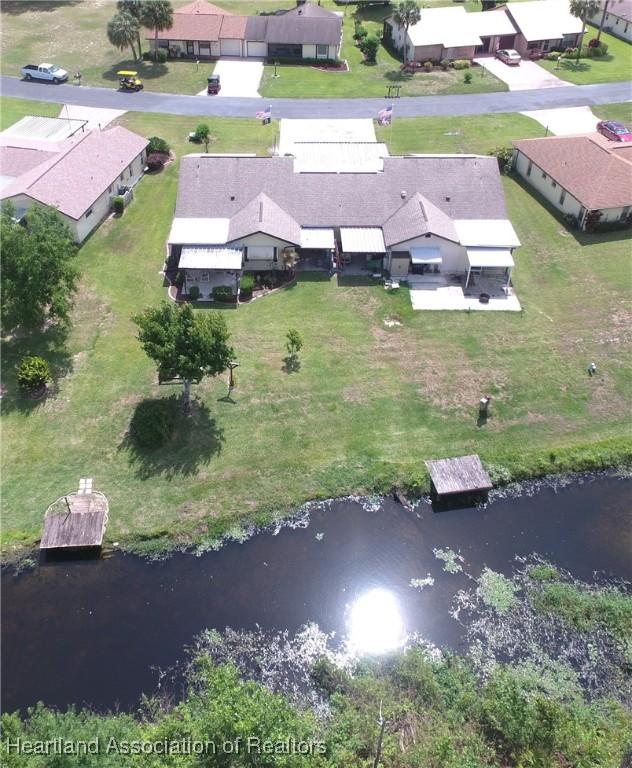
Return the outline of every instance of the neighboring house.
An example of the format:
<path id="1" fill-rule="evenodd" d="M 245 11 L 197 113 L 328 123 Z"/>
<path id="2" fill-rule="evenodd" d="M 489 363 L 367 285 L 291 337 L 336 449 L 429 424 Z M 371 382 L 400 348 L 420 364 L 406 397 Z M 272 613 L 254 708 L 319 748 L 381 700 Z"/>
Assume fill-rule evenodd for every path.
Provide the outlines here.
<path id="1" fill-rule="evenodd" d="M 598 27 L 604 22 L 603 30 L 608 33 L 632 43 L 632 0 L 608 0 L 604 16 L 604 10 L 606 6 L 606 0 L 601 0 L 601 8 L 593 17 L 589 18 L 589 22 Z"/>
<path id="2" fill-rule="evenodd" d="M 568 0 L 531 0 L 527 2 L 509 2 L 506 6 L 506 12 L 518 30 L 514 48 L 524 57 L 528 57 L 532 51 L 560 51 L 580 45 L 582 41 L 582 21 L 570 13 Z"/>
<path id="3" fill-rule="evenodd" d="M 450 283 L 465 290 L 482 277 L 508 291 L 513 251 L 520 244 L 506 213 L 503 191 L 496 158 L 470 155 L 382 157 L 380 171 L 346 172 L 299 172 L 292 156 L 267 157 L 192 155 L 182 158 L 175 216 L 169 238 L 170 266 L 184 273 L 183 294 L 196 285 L 204 299 L 210 296 L 213 286 L 224 283 L 236 289 L 241 271 L 257 272 L 284 269 L 283 251 L 297 251 L 302 263 L 329 270 L 335 265 L 388 273 L 392 278 L 428 280 L 434 285 Z"/>
<path id="4" fill-rule="evenodd" d="M 476 55 L 483 53 L 493 53 L 501 48 L 513 48 L 517 31 L 503 9 L 480 12 L 467 13 L 463 7 L 421 8 L 421 21 L 409 28 L 406 41 L 405 29 L 396 23 L 392 16 L 384 21 L 384 39 L 399 51 L 403 51 L 404 44 L 407 44 L 407 57 L 409 61 L 423 62 L 428 61 L 438 62 L 442 60 L 471 59 Z"/>
<path id="5" fill-rule="evenodd" d="M 342 32 L 342 21 L 339 15 L 316 5 L 305 3 L 290 10 L 267 16 L 236 16 L 204 0 L 195 1 L 174 11 L 172 28 L 158 33 L 158 47 L 168 50 L 171 56 L 177 57 L 214 58 L 221 56 L 335 60 L 339 55 Z M 153 50 L 155 41 L 153 32 L 147 37 Z"/>
<path id="6" fill-rule="evenodd" d="M 147 139 L 118 126 L 102 131 L 78 133 L 60 142 L 45 142 L 0 134 L 0 199 L 4 202 L 9 201 L 16 207 L 16 217 L 23 218 L 31 206 L 37 203 L 55 208 L 70 228 L 76 241 L 81 243 L 88 235 L 112 210 L 112 198 L 118 195 L 121 187 L 131 189 L 142 176 L 146 158 Z M 57 118 L 37 118 L 43 120 L 59 121 Z"/>
<path id="7" fill-rule="evenodd" d="M 629 226 L 632 222 L 632 146 L 616 145 L 598 134 L 581 136 L 564 136 L 514 141 L 514 169 L 558 210 L 575 218 L 582 229 L 592 229 L 599 224 Z"/>

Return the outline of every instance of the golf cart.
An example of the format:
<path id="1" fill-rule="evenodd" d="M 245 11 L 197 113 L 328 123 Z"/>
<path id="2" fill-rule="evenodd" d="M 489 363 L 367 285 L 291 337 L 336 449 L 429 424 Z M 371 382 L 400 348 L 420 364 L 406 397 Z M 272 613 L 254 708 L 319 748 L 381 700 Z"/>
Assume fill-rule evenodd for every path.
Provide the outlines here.
<path id="1" fill-rule="evenodd" d="M 221 89 L 220 78 L 219 74 L 211 74 L 207 79 L 207 95 L 217 95 Z"/>
<path id="2" fill-rule="evenodd" d="M 142 81 L 137 77 L 138 73 L 134 71 L 123 70 L 116 72 L 120 79 L 119 82 L 119 91 L 136 92 L 144 88 Z"/>

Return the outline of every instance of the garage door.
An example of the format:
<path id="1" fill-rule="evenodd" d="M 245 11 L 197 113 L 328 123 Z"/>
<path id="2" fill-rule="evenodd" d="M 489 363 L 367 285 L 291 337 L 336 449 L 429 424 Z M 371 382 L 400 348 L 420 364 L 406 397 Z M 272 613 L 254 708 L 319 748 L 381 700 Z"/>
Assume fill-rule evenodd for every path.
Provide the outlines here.
<path id="1" fill-rule="evenodd" d="M 267 44 L 264 42 L 247 42 L 247 57 L 267 57 Z"/>
<path id="2" fill-rule="evenodd" d="M 234 39 L 224 39 L 220 41 L 221 45 L 221 55 L 228 56 L 241 56 L 241 41 Z"/>

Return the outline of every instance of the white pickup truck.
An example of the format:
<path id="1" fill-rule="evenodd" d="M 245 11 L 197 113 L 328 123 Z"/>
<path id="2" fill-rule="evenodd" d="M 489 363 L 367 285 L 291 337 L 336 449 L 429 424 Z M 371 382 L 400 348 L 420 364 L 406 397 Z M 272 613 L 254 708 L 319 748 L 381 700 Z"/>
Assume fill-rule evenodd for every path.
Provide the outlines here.
<path id="1" fill-rule="evenodd" d="M 68 80 L 68 72 L 55 65 L 48 63 L 43 63 L 39 65 L 27 65 L 21 69 L 21 73 L 26 80 L 36 79 L 50 81 L 56 84 Z"/>

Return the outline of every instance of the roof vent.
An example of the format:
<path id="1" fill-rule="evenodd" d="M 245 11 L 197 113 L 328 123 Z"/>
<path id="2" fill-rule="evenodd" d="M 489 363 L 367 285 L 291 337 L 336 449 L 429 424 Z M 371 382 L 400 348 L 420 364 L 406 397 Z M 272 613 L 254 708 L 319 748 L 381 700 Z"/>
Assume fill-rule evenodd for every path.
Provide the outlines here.
<path id="1" fill-rule="evenodd" d="M 407 195 L 407 194 L 406 190 L 402 190 L 400 193 L 400 195 L 402 199 L 406 199 Z"/>
<path id="2" fill-rule="evenodd" d="M 451 197 L 450 196 L 446 196 L 445 198 L 445 202 L 449 202 L 451 201 Z"/>
<path id="3" fill-rule="evenodd" d="M 235 195 L 230 195 L 230 199 L 231 201 L 235 201 Z"/>

